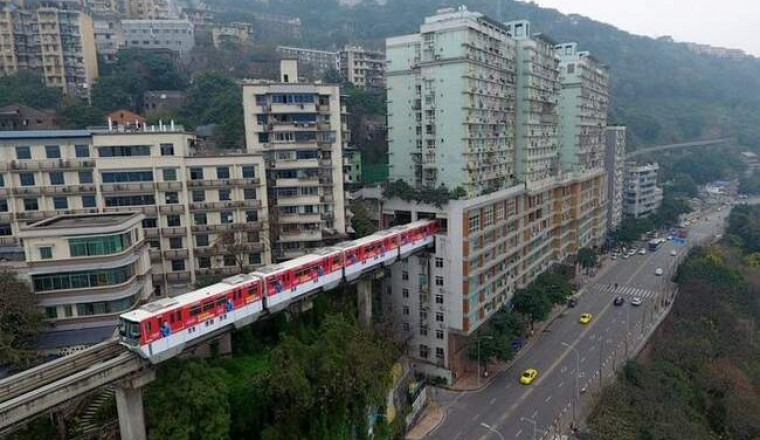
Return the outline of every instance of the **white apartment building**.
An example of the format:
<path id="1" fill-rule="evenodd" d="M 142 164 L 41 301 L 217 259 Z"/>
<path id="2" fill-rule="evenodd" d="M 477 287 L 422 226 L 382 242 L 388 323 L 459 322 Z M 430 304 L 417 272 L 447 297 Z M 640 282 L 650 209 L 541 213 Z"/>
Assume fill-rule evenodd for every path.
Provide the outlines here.
<path id="1" fill-rule="evenodd" d="M 646 216 L 656 211 L 662 203 L 663 193 L 662 188 L 657 186 L 659 167 L 657 163 L 640 164 L 633 162 L 626 164 L 625 173 L 625 180 L 623 194 L 623 212 L 636 218 Z"/>
<path id="2" fill-rule="evenodd" d="M 513 183 L 515 171 L 515 146 L 514 117 L 516 73 L 515 69 L 515 42 L 509 38 L 505 26 L 480 14 L 462 7 L 458 9 L 444 9 L 434 16 L 425 18 L 418 34 L 390 38 L 386 40 L 388 99 L 389 153 L 390 176 L 416 186 L 438 187 L 444 185 L 450 189 L 462 186 L 471 197 L 510 187 Z"/>
<path id="3" fill-rule="evenodd" d="M 368 50 L 361 47 L 348 45 L 338 52 L 338 61 L 340 72 L 345 80 L 360 88 L 372 90 L 384 89 L 386 85 L 385 78 L 385 56 L 384 52 Z"/>
<path id="4" fill-rule="evenodd" d="M 142 223 L 149 246 L 152 265 L 152 283 L 156 295 L 173 295 L 190 290 L 197 277 L 204 275 L 230 275 L 271 262 L 270 249 L 266 242 L 267 196 L 264 184 L 264 168 L 261 156 L 249 153 L 227 154 L 200 154 L 194 150 L 194 138 L 180 127 L 162 126 L 129 132 L 104 130 L 76 130 L 0 132 L 0 161 L 5 164 L 0 177 L 0 244 L 10 245 L 17 242 L 19 231 L 30 223 L 62 214 L 141 212 L 146 216 Z M 238 245 L 234 253 L 219 244 L 222 237 L 234 237 Z"/>
<path id="5" fill-rule="evenodd" d="M 518 181 L 527 183 L 540 182 L 557 176 L 559 172 L 560 132 L 559 108 L 560 84 L 559 59 L 554 50 L 556 43 L 545 35 L 532 33 L 531 23 L 525 20 L 506 23 L 507 32 L 516 41 L 517 49 L 516 66 L 517 76 L 516 149 L 517 153 L 516 168 Z"/>
<path id="6" fill-rule="evenodd" d="M 566 43 L 554 47 L 560 58 L 560 78 L 561 84 L 560 103 L 561 141 L 560 158 L 562 171 L 567 172 L 604 169 L 605 137 L 609 100 L 609 73 L 607 68 L 587 52 L 579 50 L 577 43 Z"/>
<path id="7" fill-rule="evenodd" d="M 524 287 L 555 263 L 566 261 L 581 248 L 601 246 L 607 230 L 605 173 L 603 168 L 560 172 L 559 58 L 554 53 L 555 44 L 545 37 L 532 35 L 529 22 L 520 21 L 502 24 L 463 7 L 443 10 L 425 20 L 418 34 L 387 39 L 390 180 L 405 180 L 416 187 L 461 186 L 468 192 L 465 200 L 452 200 L 440 207 L 394 198 L 383 203 L 381 227 L 427 218 L 441 219 L 442 230 L 437 236 L 434 252 L 412 256 L 388 269 L 382 297 L 381 314 L 399 339 L 404 342 L 418 370 L 450 381 L 466 369 L 469 337 L 514 295 L 515 290 Z"/>
<path id="8" fill-rule="evenodd" d="M 331 70 L 339 70 L 338 57 L 338 52 L 313 49 L 302 48 L 283 46 L 278 46 L 276 50 L 280 54 L 283 59 L 293 59 L 297 61 L 302 70 L 308 68 L 314 80 L 320 79 L 323 74 Z"/>
<path id="9" fill-rule="evenodd" d="M 117 323 L 117 316 L 150 297 L 153 290 L 150 274 L 151 266 L 148 243 L 141 225 L 145 217 L 142 213 L 113 213 L 105 214 L 60 215 L 25 226 L 16 236 L 22 240 L 29 278 L 38 306 L 44 310 L 48 330 L 63 331 L 99 327 L 109 327 L 113 330 Z"/>
<path id="10" fill-rule="evenodd" d="M 177 52 L 182 59 L 186 59 L 194 47 L 194 25 L 187 19 L 158 20 L 149 19 L 143 20 L 123 20 L 122 25 L 124 33 L 125 47 L 143 49 L 162 49 Z"/>
<path id="11" fill-rule="evenodd" d="M 124 32 L 121 26 L 121 21 L 118 15 L 114 14 L 104 14 L 95 17 L 93 22 L 95 42 L 97 53 L 103 60 L 109 63 L 115 62 L 118 51 L 125 46 Z"/>
<path id="12" fill-rule="evenodd" d="M 306 253 L 311 249 L 345 238 L 348 227 L 345 199 L 342 152 L 347 145 L 346 107 L 341 101 L 339 85 L 316 83 L 298 83 L 297 61 L 283 60 L 281 68 L 281 78 L 279 82 L 261 80 L 244 83 L 243 94 L 247 150 L 250 154 L 261 155 L 265 162 L 269 207 L 269 223 L 275 261 L 286 260 Z"/>
<path id="13" fill-rule="evenodd" d="M 625 161 L 626 139 L 626 127 L 622 126 L 610 126 L 605 129 L 606 152 L 605 153 L 605 167 L 607 175 L 608 195 L 608 216 L 607 214 L 608 227 L 610 231 L 616 230 L 622 221 L 623 207 L 623 193 Z"/>

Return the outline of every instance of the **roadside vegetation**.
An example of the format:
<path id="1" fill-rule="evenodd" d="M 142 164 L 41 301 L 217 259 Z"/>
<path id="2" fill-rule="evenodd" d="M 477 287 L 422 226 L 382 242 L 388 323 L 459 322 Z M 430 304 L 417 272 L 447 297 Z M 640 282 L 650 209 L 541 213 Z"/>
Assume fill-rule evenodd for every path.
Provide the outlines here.
<path id="1" fill-rule="evenodd" d="M 716 440 L 721 439 L 754 440 L 760 438 L 760 345 L 757 340 L 755 320 L 760 314 L 760 269 L 747 263 L 760 246 L 760 207 L 737 206 L 730 215 L 726 239 L 716 245 L 694 250 L 677 272 L 679 295 L 671 313 L 642 355 L 625 367 L 616 383 L 606 387 L 588 422 L 593 439 L 640 440 L 671 439 Z"/>

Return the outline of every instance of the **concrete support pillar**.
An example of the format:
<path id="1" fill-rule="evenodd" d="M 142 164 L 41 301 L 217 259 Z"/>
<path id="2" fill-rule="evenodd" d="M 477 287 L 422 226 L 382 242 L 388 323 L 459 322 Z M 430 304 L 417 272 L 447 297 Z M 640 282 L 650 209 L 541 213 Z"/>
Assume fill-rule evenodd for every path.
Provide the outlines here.
<path id="1" fill-rule="evenodd" d="M 147 440 L 143 406 L 143 396 L 142 387 L 155 380 L 155 372 L 151 371 L 143 375 L 133 379 L 123 386 L 116 389 L 116 395 L 117 411 L 119 420 L 120 436 L 122 440 Z"/>
<path id="2" fill-rule="evenodd" d="M 232 332 L 228 332 L 220 337 L 219 342 L 219 347 L 218 354 L 223 356 L 232 354 Z"/>
<path id="3" fill-rule="evenodd" d="M 357 286 L 359 321 L 363 328 L 370 328 L 372 323 L 372 279 L 363 279 L 358 282 Z"/>

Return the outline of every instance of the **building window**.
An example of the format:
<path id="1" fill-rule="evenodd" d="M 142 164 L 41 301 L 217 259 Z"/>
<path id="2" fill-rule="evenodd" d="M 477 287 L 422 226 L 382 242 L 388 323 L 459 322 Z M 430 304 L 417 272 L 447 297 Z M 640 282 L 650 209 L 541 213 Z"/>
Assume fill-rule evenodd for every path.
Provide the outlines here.
<path id="1" fill-rule="evenodd" d="M 178 204 L 179 202 L 178 193 L 176 192 L 166 192 L 165 194 L 165 198 L 166 204 Z"/>
<path id="2" fill-rule="evenodd" d="M 428 315 L 426 310 L 420 310 L 419 313 L 420 320 L 423 321 L 427 320 Z"/>
<path id="3" fill-rule="evenodd" d="M 440 347 L 436 347 L 436 357 L 442 359 L 444 356 L 444 349 Z"/>
<path id="4" fill-rule="evenodd" d="M 438 257 L 436 258 L 435 259 L 435 267 L 438 268 L 443 268 L 443 259 Z"/>
<path id="5" fill-rule="evenodd" d="M 205 201 L 205 191 L 201 190 L 194 190 L 196 191 L 192 191 L 192 201 L 195 202 L 201 202 Z"/>
<path id="6" fill-rule="evenodd" d="M 243 166 L 242 169 L 242 177 L 245 178 L 255 178 L 255 167 L 253 166 Z"/>
<path id="7" fill-rule="evenodd" d="M 0 174 L 0 187 L 4 187 L 5 186 L 4 175 L 2 174 Z"/>
<path id="8" fill-rule="evenodd" d="M 249 264 L 253 265 L 256 264 L 261 264 L 261 254 L 259 253 L 250 253 L 249 252 L 248 257 Z"/>
<path id="9" fill-rule="evenodd" d="M 24 207 L 25 211 L 36 211 L 39 209 L 38 200 L 37 198 L 25 198 L 24 200 L 23 198 Z"/>
<path id="10" fill-rule="evenodd" d="M 180 217 L 181 216 L 174 214 L 170 215 L 167 215 L 167 223 L 168 227 L 177 227 L 181 226 L 181 222 Z"/>
<path id="11" fill-rule="evenodd" d="M 52 185 L 65 185 L 64 174 L 63 172 L 57 171 L 55 172 L 51 172 L 49 173 L 50 183 Z"/>
<path id="12" fill-rule="evenodd" d="M 151 182 L 154 180 L 152 171 L 149 170 L 145 171 L 125 171 L 103 172 L 102 175 L 102 181 L 105 183 L 132 182 Z"/>
<path id="13" fill-rule="evenodd" d="M 166 168 L 168 169 L 163 169 L 163 180 L 166 181 L 176 181 L 177 179 L 177 170 L 174 168 Z"/>
<path id="14" fill-rule="evenodd" d="M 474 233 L 478 231 L 480 227 L 480 216 L 479 212 L 474 213 L 470 214 L 469 219 L 469 233 Z"/>
<path id="15" fill-rule="evenodd" d="M 220 201 L 230 201 L 231 199 L 230 190 L 228 189 L 220 189 L 218 192 L 218 196 Z"/>
<path id="16" fill-rule="evenodd" d="M 171 237 L 169 240 L 170 249 L 182 249 L 183 247 L 183 242 L 182 237 Z"/>
<path id="17" fill-rule="evenodd" d="M 157 226 L 157 219 L 155 218 L 146 218 L 142 220 L 142 227 L 145 228 L 156 228 Z"/>
<path id="18" fill-rule="evenodd" d="M 61 157 L 60 148 L 58 145 L 47 145 L 46 147 L 45 145 L 46 157 L 49 159 L 56 159 Z"/>
<path id="19" fill-rule="evenodd" d="M 247 200 L 252 200 L 256 199 L 256 189 L 254 188 L 244 188 L 244 199 Z"/>
<path id="20" fill-rule="evenodd" d="M 78 173 L 79 179 L 79 183 L 82 184 L 92 184 L 93 182 L 93 173 L 90 171 L 82 171 Z"/>
<path id="21" fill-rule="evenodd" d="M 39 249 L 40 255 L 40 259 L 44 260 L 51 259 L 53 258 L 52 249 L 52 247 L 40 247 Z"/>
<path id="22" fill-rule="evenodd" d="M 404 288 L 403 290 L 402 288 L 402 297 L 404 298 L 408 298 L 409 296 L 409 289 Z"/>
<path id="23" fill-rule="evenodd" d="M 210 258 L 211 257 L 201 256 L 199 257 L 198 258 L 198 267 L 202 269 L 206 269 L 211 267 L 211 263 Z"/>
<path id="24" fill-rule="evenodd" d="M 205 247 L 209 246 L 209 236 L 206 234 L 195 235 L 196 245 L 196 246 L 201 247 Z"/>
<path id="25" fill-rule="evenodd" d="M 78 158 L 89 158 L 90 156 L 89 146 L 87 145 L 75 145 L 75 156 Z"/>
<path id="26" fill-rule="evenodd" d="M 410 310 L 408 306 L 403 306 L 402 311 L 403 315 L 408 316 L 410 312 Z"/>
<path id="27" fill-rule="evenodd" d="M 444 299 L 443 295 L 439 294 L 436 294 L 438 295 L 435 295 L 435 303 L 438 304 L 442 304 L 444 303 Z"/>
<path id="28" fill-rule="evenodd" d="M 436 330 L 436 339 L 443 340 L 444 338 L 444 331 L 442 330 Z"/>
<path id="29" fill-rule="evenodd" d="M 207 215 L 204 213 L 195 213 L 194 216 L 194 224 L 197 225 L 206 225 L 207 223 Z"/>
<path id="30" fill-rule="evenodd" d="M 230 174 L 229 167 L 218 167 L 216 168 L 217 178 L 220 179 L 228 179 L 230 178 Z"/>
<path id="31" fill-rule="evenodd" d="M 59 210 L 69 209 L 68 208 L 68 202 L 67 197 L 54 197 L 53 199 L 54 205 L 54 209 Z"/>
<path id="32" fill-rule="evenodd" d="M 408 271 L 402 271 L 402 280 L 409 280 L 409 275 Z"/>
<path id="33" fill-rule="evenodd" d="M 19 177 L 20 181 L 21 186 L 34 186 L 35 184 L 35 180 L 34 173 L 26 172 L 24 173 L 20 173 Z"/>
<path id="34" fill-rule="evenodd" d="M 160 146 L 161 156 L 174 156 L 174 145 L 171 143 L 161 143 Z"/>
<path id="35" fill-rule="evenodd" d="M 179 271 L 184 271 L 185 269 L 185 261 L 183 260 L 171 260 L 171 265 L 172 271 L 176 272 Z"/>
<path id="36" fill-rule="evenodd" d="M 146 156 L 150 156 L 150 145 L 127 145 L 123 146 L 114 146 L 98 147 L 99 156 L 104 158 L 107 157 L 125 157 Z"/>
<path id="37" fill-rule="evenodd" d="M 132 245 L 132 235 L 128 232 L 121 234 L 80 238 L 73 238 L 68 240 L 69 244 L 69 252 L 72 257 L 108 255 L 122 252 L 127 249 Z"/>
<path id="38" fill-rule="evenodd" d="M 223 265 L 227 267 L 234 266 L 236 266 L 236 259 L 234 255 L 224 255 L 223 258 Z"/>
<path id="39" fill-rule="evenodd" d="M 225 211 L 220 213 L 220 219 L 222 224 L 228 224 L 233 222 L 233 214 L 234 213 Z"/>
<path id="40" fill-rule="evenodd" d="M 419 354 L 421 358 L 426 359 L 429 357 L 429 348 L 428 346 L 424 344 L 420 344 L 419 349 Z"/>
<path id="41" fill-rule="evenodd" d="M 95 195 L 83 195 L 82 198 L 82 206 L 85 208 L 95 208 L 96 206 L 96 200 Z"/>
<path id="42" fill-rule="evenodd" d="M 421 336 L 427 336 L 428 334 L 428 328 L 426 325 L 422 325 L 419 329 L 419 332 Z"/>
<path id="43" fill-rule="evenodd" d="M 12 230 L 11 225 L 6 223 L 7 224 L 0 224 L 0 236 L 11 236 L 12 234 Z"/>
<path id="44" fill-rule="evenodd" d="M 95 269 L 83 271 L 67 272 L 32 276 L 32 281 L 35 291 L 48 291 L 99 287 L 126 283 L 133 275 L 131 265 L 109 269 Z"/>
<path id="45" fill-rule="evenodd" d="M 153 194 L 144 194 L 142 195 L 137 195 L 115 196 L 105 197 L 105 207 L 128 206 L 136 206 L 155 205 L 156 202 Z"/>
<path id="46" fill-rule="evenodd" d="M 16 155 L 17 159 L 21 160 L 26 159 L 31 159 L 31 154 L 30 147 L 28 146 L 17 146 L 16 149 Z"/>
<path id="47" fill-rule="evenodd" d="M 8 200 L 6 199 L 0 199 L 0 212 L 8 212 Z"/>
<path id="48" fill-rule="evenodd" d="M 45 310 L 45 314 L 46 318 L 51 319 L 56 319 L 58 316 L 57 311 L 57 307 L 46 307 Z"/>
<path id="49" fill-rule="evenodd" d="M 402 330 L 408 332 L 410 330 L 410 326 L 409 323 L 405 322 L 403 323 L 402 324 Z"/>
<path id="50" fill-rule="evenodd" d="M 443 322 L 444 320 L 444 314 L 440 312 L 437 312 L 435 318 L 436 322 Z"/>
<path id="51" fill-rule="evenodd" d="M 203 169 L 198 167 L 193 167 L 195 168 L 190 168 L 189 173 L 190 171 L 190 179 L 193 180 L 201 180 L 204 178 L 203 175 Z"/>
<path id="52" fill-rule="evenodd" d="M 246 211 L 246 222 L 256 222 L 257 220 L 257 211 Z"/>

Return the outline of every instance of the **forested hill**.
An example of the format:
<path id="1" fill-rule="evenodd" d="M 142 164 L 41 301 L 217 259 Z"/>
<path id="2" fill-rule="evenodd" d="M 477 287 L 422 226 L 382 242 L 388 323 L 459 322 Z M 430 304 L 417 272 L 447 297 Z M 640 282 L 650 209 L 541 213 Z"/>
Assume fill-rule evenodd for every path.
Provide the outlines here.
<path id="1" fill-rule="evenodd" d="M 559 41 L 576 41 L 610 66 L 613 75 L 611 122 L 626 124 L 631 128 L 631 142 L 636 145 L 660 143 L 723 135 L 737 136 L 742 144 L 750 146 L 760 145 L 760 59 L 737 61 L 692 53 L 682 44 L 633 35 L 606 24 L 576 15 L 564 15 L 555 10 L 540 8 L 536 4 L 505 0 L 502 5 L 502 17 L 506 20 L 527 18 L 532 21 L 535 31 L 545 33 Z M 353 8 L 338 7 L 337 0 L 269 0 L 267 4 L 252 3 L 248 0 L 211 0 L 213 4 L 236 12 L 235 19 L 241 20 L 241 12 L 257 10 L 299 16 L 304 27 L 302 41 L 293 43 L 316 48 L 333 48 L 350 41 L 380 47 L 385 37 L 415 32 L 425 16 L 431 15 L 437 8 L 465 4 L 469 9 L 497 17 L 497 0 L 389 0 L 385 6 L 364 3 Z"/>

